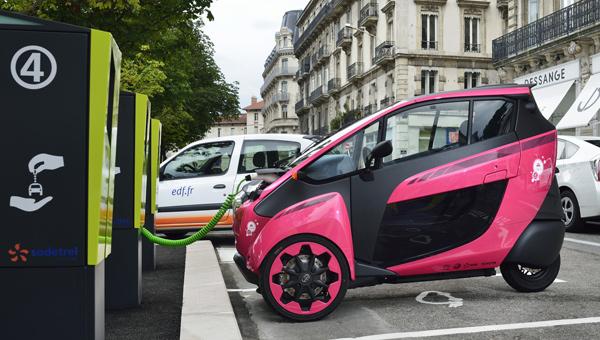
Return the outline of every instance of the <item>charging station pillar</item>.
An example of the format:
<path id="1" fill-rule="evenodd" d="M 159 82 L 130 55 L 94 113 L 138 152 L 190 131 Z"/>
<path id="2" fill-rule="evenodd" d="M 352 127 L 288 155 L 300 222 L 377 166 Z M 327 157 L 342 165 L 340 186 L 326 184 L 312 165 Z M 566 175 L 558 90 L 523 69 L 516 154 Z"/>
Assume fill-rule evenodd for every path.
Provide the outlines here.
<path id="1" fill-rule="evenodd" d="M 157 212 L 157 201 L 156 199 L 158 187 L 158 174 L 160 162 L 161 137 L 162 131 L 162 126 L 159 120 L 155 119 L 150 119 L 149 124 L 150 129 L 148 155 L 148 178 L 146 184 L 146 211 L 145 228 L 155 234 L 155 215 Z M 142 259 L 143 270 L 155 270 L 156 266 L 156 245 L 144 238 L 142 241 Z"/>
<path id="2" fill-rule="evenodd" d="M 110 252 L 112 202 L 116 135 L 121 54 L 110 33 L 0 11 L 0 95 L 2 99 L 0 133 L 0 140 L 5 147 L 3 151 L 4 181 L 0 181 L 0 192 L 5 195 L 0 204 L 0 213 L 3 219 L 2 236 L 0 240 L 0 320 L 2 339 L 103 339 L 105 332 L 104 292 L 105 272 L 104 260 Z"/>
<path id="3" fill-rule="evenodd" d="M 148 145 L 149 103 L 147 96 L 128 92 L 121 92 L 119 104 L 119 133 L 117 141 L 117 154 L 116 164 L 118 173 L 115 177 L 115 189 L 113 223 L 112 252 L 106 261 L 106 309 L 122 309 L 135 307 L 141 305 L 142 295 L 142 251 L 140 227 L 143 226 L 145 218 L 147 166 Z"/>

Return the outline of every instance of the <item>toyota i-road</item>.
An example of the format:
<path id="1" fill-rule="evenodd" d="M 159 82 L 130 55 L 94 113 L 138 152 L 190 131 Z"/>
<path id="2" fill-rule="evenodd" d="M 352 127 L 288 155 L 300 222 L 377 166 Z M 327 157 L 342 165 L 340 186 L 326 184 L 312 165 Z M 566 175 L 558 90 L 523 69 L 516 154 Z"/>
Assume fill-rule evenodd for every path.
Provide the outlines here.
<path id="1" fill-rule="evenodd" d="M 358 121 L 314 145 L 290 164 L 288 171 L 273 181 L 257 179 L 248 183 L 236 199 L 233 228 L 237 251 L 234 260 L 247 281 L 257 285 L 265 301 L 278 313 L 293 320 L 304 321 L 322 318 L 337 307 L 349 288 L 386 283 L 398 283 L 495 275 L 498 266 L 506 282 L 517 291 L 536 292 L 546 289 L 557 276 L 560 265 L 559 253 L 564 235 L 560 197 L 554 174 L 555 169 L 557 136 L 554 126 L 542 116 L 527 85 L 504 85 L 428 95 L 405 101 Z"/>
<path id="2" fill-rule="evenodd" d="M 255 174 L 256 170 L 267 168 L 278 168 L 297 157 L 299 153 L 314 143 L 314 136 L 307 136 L 292 134 L 255 134 L 251 135 L 237 135 L 206 139 L 192 143 L 163 162 L 160 166 L 157 202 L 158 210 L 155 223 L 156 231 L 174 238 L 180 237 L 188 232 L 198 230 L 206 224 L 221 206 L 228 195 L 234 191 L 236 183 L 249 174 Z M 219 222 L 217 228 L 230 228 L 232 223 L 232 215 L 228 212 Z"/>

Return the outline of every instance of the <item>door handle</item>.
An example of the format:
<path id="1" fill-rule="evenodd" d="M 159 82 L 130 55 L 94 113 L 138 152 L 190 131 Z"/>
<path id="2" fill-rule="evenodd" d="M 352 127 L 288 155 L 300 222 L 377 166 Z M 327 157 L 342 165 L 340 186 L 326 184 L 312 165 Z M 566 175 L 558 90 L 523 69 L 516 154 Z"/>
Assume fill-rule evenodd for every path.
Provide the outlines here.
<path id="1" fill-rule="evenodd" d="M 218 184 L 212 187 L 215 189 L 225 189 L 226 187 L 226 185 L 222 184 Z"/>

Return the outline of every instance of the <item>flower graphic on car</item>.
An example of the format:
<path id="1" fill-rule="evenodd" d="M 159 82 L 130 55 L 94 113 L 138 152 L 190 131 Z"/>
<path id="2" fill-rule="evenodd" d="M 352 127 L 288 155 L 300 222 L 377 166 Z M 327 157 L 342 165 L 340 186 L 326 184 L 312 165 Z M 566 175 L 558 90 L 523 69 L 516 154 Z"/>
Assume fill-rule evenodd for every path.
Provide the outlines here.
<path id="1" fill-rule="evenodd" d="M 17 261 L 27 262 L 27 255 L 29 254 L 29 250 L 24 248 L 22 248 L 20 243 L 16 243 L 13 249 L 8 250 L 8 253 L 11 261 L 16 263 Z"/>

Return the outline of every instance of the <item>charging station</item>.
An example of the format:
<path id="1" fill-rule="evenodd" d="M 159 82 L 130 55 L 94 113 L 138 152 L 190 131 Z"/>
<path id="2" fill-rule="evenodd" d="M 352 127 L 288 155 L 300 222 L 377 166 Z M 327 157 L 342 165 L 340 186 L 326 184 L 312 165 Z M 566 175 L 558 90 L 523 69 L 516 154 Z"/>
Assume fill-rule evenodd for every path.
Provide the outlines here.
<path id="1" fill-rule="evenodd" d="M 149 147 L 147 151 L 148 160 L 147 165 L 149 177 L 146 183 L 146 191 L 145 228 L 154 234 L 155 232 L 155 215 L 157 212 L 157 202 L 156 198 L 158 187 L 158 175 L 160 163 L 160 156 L 162 127 L 161 122 L 157 119 L 150 119 L 149 124 L 150 131 L 149 136 Z M 143 270 L 155 270 L 156 266 L 156 244 L 144 238 L 142 241 L 142 264 Z"/>
<path id="2" fill-rule="evenodd" d="M 1 320 L 3 337 L 29 339 L 52 337 L 58 339 L 104 339 L 105 258 L 111 253 L 112 212 L 121 53 L 110 33 L 0 11 L 0 70 L 3 122 L 0 126 L 0 139 L 5 147 L 3 172 L 7 180 L 0 182 L 0 191 L 6 195 L 0 206 L 4 226 L 0 240 L 0 300 L 2 304 Z"/>
<path id="3" fill-rule="evenodd" d="M 142 298 L 142 248 L 140 228 L 144 225 L 146 205 L 146 184 L 148 169 L 148 143 L 150 116 L 150 103 L 146 95 L 127 92 L 121 92 L 119 104 L 119 114 L 118 123 L 120 132 L 117 139 L 117 148 L 114 207 L 113 222 L 112 251 L 106 262 L 106 309 L 122 309 L 140 306 Z"/>

